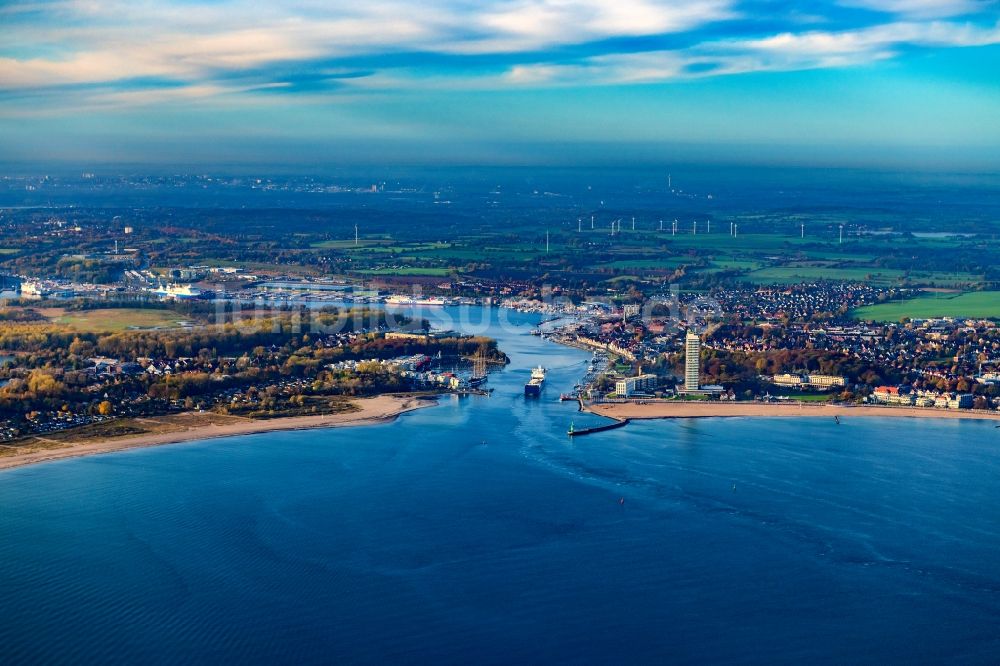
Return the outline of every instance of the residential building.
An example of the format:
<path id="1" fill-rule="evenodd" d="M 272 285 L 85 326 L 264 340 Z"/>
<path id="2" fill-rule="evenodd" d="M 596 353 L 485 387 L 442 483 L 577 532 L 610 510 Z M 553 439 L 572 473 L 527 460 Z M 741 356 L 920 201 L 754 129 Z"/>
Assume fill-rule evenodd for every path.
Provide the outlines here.
<path id="1" fill-rule="evenodd" d="M 621 379 L 616 382 L 616 394 L 621 397 L 630 397 L 637 393 L 644 393 L 652 390 L 656 388 L 658 381 L 656 375 L 649 374 L 645 374 L 634 377 L 630 377 Z"/>
<path id="2" fill-rule="evenodd" d="M 700 357 L 701 341 L 699 335 L 689 328 L 685 340 L 685 389 L 689 391 L 695 391 L 699 390 L 700 384 Z"/>

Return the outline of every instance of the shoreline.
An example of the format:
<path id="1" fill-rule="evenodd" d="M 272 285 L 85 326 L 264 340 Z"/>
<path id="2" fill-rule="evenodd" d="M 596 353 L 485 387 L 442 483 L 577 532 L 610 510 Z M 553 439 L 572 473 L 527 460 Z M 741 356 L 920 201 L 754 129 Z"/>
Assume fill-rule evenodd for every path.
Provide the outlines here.
<path id="1" fill-rule="evenodd" d="M 661 403 L 606 403 L 584 406 L 583 411 L 610 418 L 622 420 L 690 418 L 764 417 L 884 417 L 992 420 L 1000 421 L 1000 412 L 989 413 L 966 410 L 953 410 L 880 406 L 817 405 L 805 403 L 783 404 L 778 403 L 665 402 Z"/>
<path id="2" fill-rule="evenodd" d="M 228 417 L 235 420 L 220 424 L 203 424 L 168 432 L 149 433 L 110 439 L 98 439 L 56 448 L 37 450 L 0 457 L 0 471 L 47 462 L 163 445 L 280 431 L 291 431 L 324 428 L 360 426 L 392 422 L 402 414 L 438 404 L 436 397 L 382 395 L 351 401 L 359 409 L 355 411 L 324 415 L 284 417 L 254 420 L 243 417 Z M 185 415 L 177 415 L 181 421 Z"/>

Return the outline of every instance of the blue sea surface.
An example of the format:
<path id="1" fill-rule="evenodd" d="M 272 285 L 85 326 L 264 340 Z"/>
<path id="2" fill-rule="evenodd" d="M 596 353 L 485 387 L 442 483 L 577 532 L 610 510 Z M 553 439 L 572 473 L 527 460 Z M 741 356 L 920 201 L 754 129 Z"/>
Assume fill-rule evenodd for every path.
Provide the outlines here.
<path id="1" fill-rule="evenodd" d="M 555 399 L 584 373 L 589 355 L 527 335 L 538 318 L 513 314 L 507 327 L 487 324 L 513 363 L 491 377 L 492 397 L 443 398 L 441 404 L 382 425 L 244 436 L 60 461 L 0 472 L 0 663 L 71 663 L 822 663 L 941 662 L 997 663 L 1000 651 L 1000 437 L 991 423 L 959 420 L 746 418 L 634 422 L 622 429 L 570 440 L 565 429 L 598 421 Z M 530 367 L 539 362 L 551 369 L 543 398 L 529 401 L 520 392 Z"/>

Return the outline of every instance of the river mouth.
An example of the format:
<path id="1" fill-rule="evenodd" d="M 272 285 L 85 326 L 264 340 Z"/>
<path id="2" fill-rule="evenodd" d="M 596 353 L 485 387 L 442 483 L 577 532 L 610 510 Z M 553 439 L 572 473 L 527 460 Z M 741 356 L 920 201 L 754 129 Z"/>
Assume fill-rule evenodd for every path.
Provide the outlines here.
<path id="1" fill-rule="evenodd" d="M 346 429 L 267 433 L 112 454 L 8 471 L 0 476 L 0 557 L 4 563 L 0 649 L 4 663 L 74 662 L 290 661 L 306 663 L 416 661 L 643 661 L 926 661 L 928 655 L 985 663 L 996 655 L 995 627 L 1000 615 L 1000 524 L 995 514 L 1000 457 L 992 424 L 960 421 L 914 423 L 904 419 L 738 419 L 643 421 L 588 437 L 567 437 L 568 428 L 608 422 L 557 399 L 584 375 L 591 355 L 530 335 L 538 316 L 492 309 L 423 309 L 444 326 L 467 319 L 471 331 L 495 337 L 512 362 L 489 375 L 490 396 L 444 396 L 438 406 L 409 413 L 392 423 Z M 541 397 L 525 400 L 522 387 L 536 364 L 548 369 Z"/>

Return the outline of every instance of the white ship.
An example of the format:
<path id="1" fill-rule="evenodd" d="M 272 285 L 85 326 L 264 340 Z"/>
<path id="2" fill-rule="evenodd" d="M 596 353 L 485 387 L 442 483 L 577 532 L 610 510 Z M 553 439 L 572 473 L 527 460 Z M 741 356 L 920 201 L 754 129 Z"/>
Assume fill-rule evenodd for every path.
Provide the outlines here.
<path id="1" fill-rule="evenodd" d="M 385 298 L 385 303 L 391 305 L 411 305 L 434 306 L 442 306 L 447 305 L 446 299 L 432 297 L 430 298 L 420 298 L 409 296 L 397 295 L 393 295 Z"/>
<path id="2" fill-rule="evenodd" d="M 21 296 L 25 298 L 36 299 L 40 299 L 50 295 L 51 291 L 44 286 L 41 282 L 33 280 L 26 280 L 21 283 L 20 288 Z"/>
<path id="3" fill-rule="evenodd" d="M 159 285 L 155 288 L 148 290 L 162 298 L 183 299 L 200 298 L 202 291 L 189 285 L 169 284 L 165 286 Z"/>
<path id="4" fill-rule="evenodd" d="M 541 366 L 537 366 L 531 370 L 531 377 L 524 387 L 524 394 L 528 397 L 539 397 L 545 380 L 546 372 L 545 368 Z"/>

